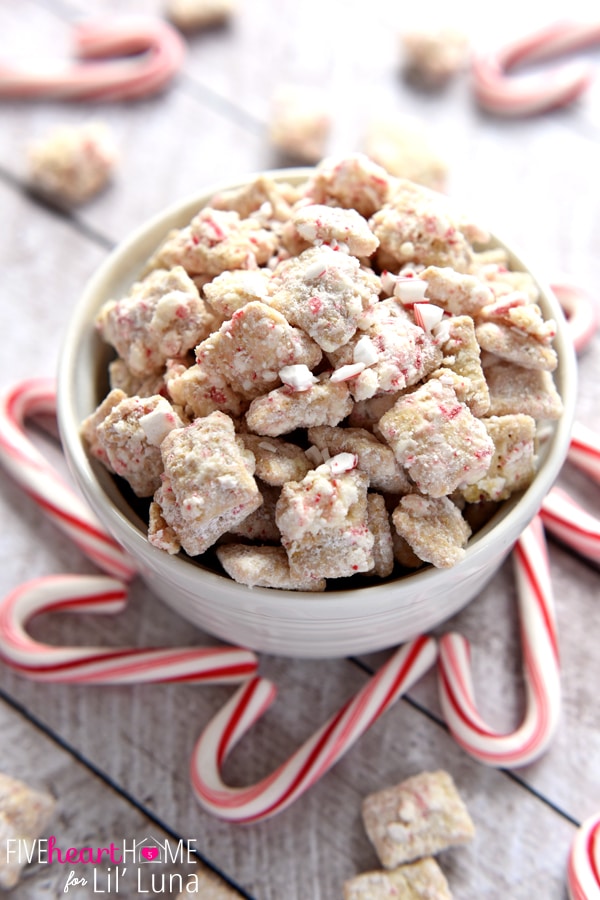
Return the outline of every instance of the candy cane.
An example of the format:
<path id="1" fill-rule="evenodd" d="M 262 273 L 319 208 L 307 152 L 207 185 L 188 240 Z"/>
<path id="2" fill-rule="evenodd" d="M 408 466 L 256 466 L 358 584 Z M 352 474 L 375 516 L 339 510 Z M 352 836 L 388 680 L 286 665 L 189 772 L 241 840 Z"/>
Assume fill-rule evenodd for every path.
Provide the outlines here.
<path id="1" fill-rule="evenodd" d="M 600 436 L 583 424 L 577 422 L 573 425 L 568 455 L 568 459 L 600 484 Z"/>
<path id="2" fill-rule="evenodd" d="M 185 44 L 179 32 L 166 22 L 159 19 L 130 18 L 126 19 L 83 23 L 74 26 L 75 54 L 84 62 L 67 65 L 60 71 L 53 69 L 34 71 L 21 70 L 7 66 L 0 66 L 0 97 L 23 98 L 45 98 L 75 100 L 126 100 L 151 95 L 163 89 L 181 67 L 185 53 Z M 137 56 L 115 60 L 114 57 L 130 57 L 133 53 Z M 99 58 L 103 62 L 88 62 Z"/>
<path id="3" fill-rule="evenodd" d="M 0 656 L 11 668 L 35 681 L 59 683 L 122 684 L 168 682 L 236 683 L 248 679 L 257 669 L 257 657 L 249 651 L 233 647 L 216 648 L 145 648 L 57 647 L 35 641 L 26 632 L 25 625 L 32 617 L 41 612 L 62 611 L 81 613 L 118 613 L 125 607 L 127 599 L 126 590 L 119 581 L 103 576 L 60 575 L 37 578 L 15 589 L 0 603 Z"/>
<path id="4" fill-rule="evenodd" d="M 599 900 L 600 896 L 600 812 L 584 821 L 577 831 L 571 845 L 568 859 L 567 876 L 567 883 L 570 900 Z"/>
<path id="5" fill-rule="evenodd" d="M 591 515 L 577 503 L 562 489 L 555 486 L 544 499 L 540 512 L 540 516 L 546 529 L 561 541 L 572 548 L 578 553 L 596 563 L 600 563 L 600 519 Z"/>
<path id="6" fill-rule="evenodd" d="M 396 652 L 355 697 L 348 702 L 283 764 L 257 784 L 243 788 L 230 788 L 221 779 L 220 770 L 233 747 L 272 703 L 275 696 L 275 686 L 264 678 L 253 679 L 241 688 L 210 722 L 196 744 L 191 763 L 192 785 L 202 806 L 219 817 L 230 821 L 249 822 L 267 818 L 286 808 L 330 769 L 355 742 L 435 661 L 436 645 L 432 638 L 419 637 Z"/>
<path id="7" fill-rule="evenodd" d="M 539 113 L 569 104 L 584 92 L 592 79 L 592 70 L 588 66 L 578 63 L 567 64 L 543 73 L 521 77 L 507 77 L 509 72 L 517 65 L 541 61 L 593 45 L 600 40 L 600 23 L 581 24 L 568 22 L 559 22 L 507 45 L 492 54 L 474 56 L 472 63 L 472 77 L 475 96 L 482 107 L 495 114 L 505 116 L 525 116 Z"/>
<path id="8" fill-rule="evenodd" d="M 56 397 L 54 381 L 49 379 L 30 379 L 18 384 L 0 398 L 0 461 L 11 476 L 43 510 L 57 526 L 78 545 L 89 558 L 107 573 L 128 580 L 136 573 L 133 564 L 118 545 L 106 532 L 88 508 L 55 471 L 31 442 L 24 431 L 24 421 L 34 415 L 56 415 Z"/>
<path id="9" fill-rule="evenodd" d="M 441 638 L 439 660 L 439 686 L 442 709 L 450 730 L 457 742 L 473 757 L 492 766 L 514 767 L 530 763 L 546 750 L 557 726 L 560 707 L 560 674 L 552 592 L 545 540 L 540 519 L 536 517 L 519 538 L 513 553 L 519 600 L 519 614 L 522 636 L 525 681 L 527 692 L 526 714 L 521 725 L 512 733 L 502 734 L 491 729 L 479 714 L 475 700 L 469 656 L 469 645 L 465 638 L 457 634 L 448 634 Z"/>
<path id="10" fill-rule="evenodd" d="M 592 339 L 599 325 L 599 313 L 598 304 L 594 302 L 590 295 L 579 286 L 569 282 L 552 282 L 551 287 L 566 315 L 568 328 L 576 351 L 581 351 Z"/>

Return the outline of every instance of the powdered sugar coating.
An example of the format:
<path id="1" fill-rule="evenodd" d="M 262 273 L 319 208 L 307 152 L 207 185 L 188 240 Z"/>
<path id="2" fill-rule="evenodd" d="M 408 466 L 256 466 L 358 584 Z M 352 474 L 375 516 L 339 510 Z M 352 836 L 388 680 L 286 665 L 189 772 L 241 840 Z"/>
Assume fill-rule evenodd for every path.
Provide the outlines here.
<path id="1" fill-rule="evenodd" d="M 417 383 L 439 366 L 442 361 L 442 354 L 435 340 L 403 314 L 397 304 L 392 301 L 388 307 L 385 301 L 376 307 L 373 324 L 351 339 L 337 352 L 328 355 L 337 368 L 353 360 L 357 345 L 364 337 L 368 337 L 377 354 L 375 362 L 358 374 L 348 384 L 355 400 L 364 400 L 378 395 L 398 392 Z"/>
<path id="2" fill-rule="evenodd" d="M 514 492 L 525 489 L 532 482 L 536 467 L 535 434 L 536 430 L 535 421 L 531 416 L 520 414 L 510 414 L 503 416 L 492 416 L 482 420 L 494 444 L 494 454 L 485 476 L 477 482 L 462 490 L 462 494 L 468 502 L 477 503 L 483 500 L 499 501 L 507 498 Z"/>
<path id="3" fill-rule="evenodd" d="M 91 122 L 76 126 L 65 125 L 54 129 L 46 136 L 31 143 L 27 148 L 28 182 L 34 190 L 64 205 L 77 205 L 85 202 L 100 192 L 109 183 L 118 161 L 116 145 L 111 132 L 107 125 L 101 122 Z"/>
<path id="4" fill-rule="evenodd" d="M 313 164 L 318 162 L 324 155 L 331 127 L 331 114 L 320 92 L 301 85 L 279 84 L 271 99 L 271 111 L 269 123 L 269 138 L 272 145 L 281 153 L 291 159 Z"/>
<path id="5" fill-rule="evenodd" d="M 438 863 L 431 856 L 387 871 L 380 870 L 362 873 L 344 882 L 344 900 L 453 900 L 447 881 Z"/>
<path id="6" fill-rule="evenodd" d="M 492 357 L 484 369 L 490 395 L 490 415 L 505 415 L 519 409 L 525 414 L 532 416 L 536 420 L 556 420 L 563 414 L 563 404 L 549 371 L 524 368 Z"/>
<path id="7" fill-rule="evenodd" d="M 548 342 L 539 340 L 513 326 L 506 325 L 494 322 L 485 322 L 476 326 L 476 335 L 480 347 L 498 357 L 521 367 L 553 372 L 558 363 L 556 351 Z"/>
<path id="8" fill-rule="evenodd" d="M 325 579 L 310 575 L 306 577 L 292 575 L 286 551 L 283 547 L 259 546 L 252 546 L 245 544 L 226 544 L 217 549 L 217 556 L 225 571 L 237 582 L 251 587 L 256 586 L 279 589 L 319 592 L 325 589 Z"/>
<path id="9" fill-rule="evenodd" d="M 343 157 L 327 157 L 320 162 L 309 179 L 305 195 L 315 203 L 353 209 L 366 218 L 370 216 L 386 202 L 390 188 L 390 177 L 387 171 L 360 152 Z"/>
<path id="10" fill-rule="evenodd" d="M 280 383 L 279 372 L 283 367 L 302 363 L 312 370 L 320 361 L 322 356 L 321 351 L 305 332 L 292 326 L 286 318 L 275 309 L 259 301 L 251 301 L 236 311 L 228 321 L 196 347 L 197 365 L 206 373 L 217 372 L 222 376 L 223 382 L 241 397 L 250 400 L 261 395 Z"/>
<path id="11" fill-rule="evenodd" d="M 300 198 L 300 191 L 292 185 L 285 182 L 277 182 L 265 175 L 259 175 L 250 182 L 238 188 L 234 188 L 215 194 L 208 205 L 214 209 L 236 211 L 242 219 L 260 212 L 267 204 L 270 218 L 283 223 L 290 219 L 292 205 Z"/>
<path id="12" fill-rule="evenodd" d="M 384 498 L 380 493 L 369 492 L 367 497 L 368 519 L 369 528 L 374 538 L 373 552 L 374 562 L 373 573 L 382 578 L 389 576 L 392 572 L 394 567 L 394 557 L 392 535 L 389 517 Z"/>
<path id="13" fill-rule="evenodd" d="M 444 267 L 450 266 L 458 272 L 468 272 L 473 258 L 469 235 L 474 226 L 455 212 L 449 200 L 405 179 L 398 179 L 394 184 L 388 202 L 371 216 L 370 227 L 381 243 L 376 257 L 381 268 L 394 270 L 410 262 L 417 265 Z"/>
<path id="14" fill-rule="evenodd" d="M 495 449 L 483 423 L 471 413 L 467 406 L 459 401 L 452 386 L 444 383 L 443 379 L 432 379 L 413 392 L 399 399 L 391 410 L 384 415 L 379 423 L 380 432 L 394 451 L 397 460 L 406 470 L 421 492 L 433 497 L 442 497 L 453 493 L 457 488 L 476 482 L 486 474 Z"/>
<path id="15" fill-rule="evenodd" d="M 292 221 L 295 228 L 304 239 L 313 244 L 343 244 L 349 253 L 357 257 L 370 257 L 378 247 L 379 242 L 370 229 L 366 220 L 354 209 L 348 209 L 315 204 L 306 206 L 301 207 L 293 214 Z"/>
<path id="16" fill-rule="evenodd" d="M 435 266 L 431 265 L 419 272 L 419 278 L 427 282 L 426 296 L 431 301 L 453 315 L 466 315 L 475 316 L 484 306 L 493 302 L 494 296 L 492 290 L 489 285 L 475 275 L 456 271 L 448 266 Z"/>
<path id="17" fill-rule="evenodd" d="M 222 273 L 203 286 L 203 293 L 216 317 L 221 321 L 231 318 L 234 313 L 248 302 L 265 300 L 268 294 L 268 283 L 271 277 L 271 270 L 265 268 L 253 270 L 239 269 Z"/>
<path id="18" fill-rule="evenodd" d="M 408 30 L 401 33 L 400 37 L 403 54 L 403 65 L 407 75 L 412 79 L 429 88 L 436 88 L 445 84 L 462 69 L 466 68 L 470 51 L 468 38 L 461 30 L 449 27 Z"/>
<path id="19" fill-rule="evenodd" d="M 271 305 L 285 316 L 289 322 L 305 330 L 324 351 L 332 351 L 342 346 L 354 335 L 365 312 L 377 302 L 380 289 L 379 277 L 370 270 L 365 270 L 354 256 L 334 250 L 328 245 L 307 249 L 299 256 L 283 262 L 275 268 L 271 284 Z"/>
<path id="20" fill-rule="evenodd" d="M 392 521 L 397 532 L 407 543 L 419 559 L 430 563 L 438 568 L 449 568 L 464 558 L 466 543 L 471 534 L 471 530 L 457 506 L 447 497 L 428 497 L 418 494 L 410 494 L 401 498 L 400 502 L 392 514 Z"/>
<path id="21" fill-rule="evenodd" d="M 212 331 L 214 326 L 214 318 L 199 295 L 196 287 L 182 267 L 177 266 L 168 271 L 161 269 L 152 272 L 141 281 L 134 284 L 128 295 L 118 301 L 111 300 L 104 304 L 96 319 L 96 325 L 103 338 L 115 348 L 133 375 L 141 377 L 158 372 L 163 368 L 168 357 L 181 357 Z"/>
<path id="22" fill-rule="evenodd" d="M 441 154 L 435 149 L 426 130 L 419 121 L 407 118 L 399 119 L 395 117 L 382 116 L 373 120 L 369 123 L 365 139 L 365 148 L 367 155 L 392 175 L 410 180 L 434 190 L 441 191 L 445 189 L 448 172 L 448 166 Z"/>
<path id="23" fill-rule="evenodd" d="M 169 235 L 149 264 L 153 268 L 171 268 L 180 264 L 190 275 L 203 275 L 211 278 L 226 270 L 239 269 L 252 269 L 265 264 L 274 252 L 277 243 L 274 233 L 265 229 L 253 217 L 241 218 L 236 211 L 204 208 L 193 218 L 188 226 Z"/>
<path id="24" fill-rule="evenodd" d="M 367 494 L 368 478 L 356 469 L 334 475 L 330 465 L 324 464 L 307 474 L 301 482 L 290 482 L 283 486 L 276 512 L 276 521 L 282 535 L 282 543 L 287 552 L 292 576 L 306 578 L 320 577 L 331 578 L 348 577 L 360 572 L 368 572 L 374 565 L 373 549 L 374 539 L 368 525 Z"/>
<path id="25" fill-rule="evenodd" d="M 380 441 L 371 433 L 365 429 L 348 427 L 333 427 L 325 425 L 308 428 L 308 439 L 321 450 L 326 449 L 332 456 L 344 452 L 356 454 L 358 468 L 368 476 L 370 487 L 374 489 L 395 494 L 401 494 L 411 490 L 411 485 L 402 467 L 398 464 L 390 447 Z"/>
<path id="26" fill-rule="evenodd" d="M 454 377 L 452 382 L 459 400 L 468 405 L 472 413 L 478 417 L 486 416 L 490 407 L 489 391 L 481 364 L 480 349 L 476 336 L 474 323 L 470 316 L 462 315 L 443 320 L 443 336 L 441 327 L 437 333 L 443 354 L 442 368 L 432 374 L 443 379 L 444 372 L 450 371 Z"/>
<path id="27" fill-rule="evenodd" d="M 214 544 L 279 548 L 287 557 L 276 583 L 285 588 L 363 573 L 363 577 L 387 578 L 397 569 L 453 565 L 462 558 L 471 523 L 480 528 L 490 507 L 531 480 L 535 423 L 522 414 L 560 416 L 561 402 L 548 368 L 526 369 L 502 358 L 502 348 L 494 336 L 482 357 L 479 336 L 491 327 L 551 360 L 555 325 L 539 314 L 537 286 L 526 273 L 511 272 L 506 250 L 480 246 L 487 234 L 453 208 L 447 198 L 384 172 L 360 153 L 323 161 L 304 183 L 291 184 L 265 175 L 217 195 L 187 226 L 168 235 L 149 264 L 149 274 L 121 301 L 109 301 L 101 316 L 113 313 L 119 357 L 110 364 L 111 385 L 119 387 L 85 423 L 84 435 L 92 453 L 114 470 L 102 441 L 111 421 L 110 439 L 135 478 L 147 479 L 135 489 L 155 495 L 149 511 L 151 542 L 167 552 L 200 555 Z M 282 539 L 275 512 L 291 506 L 297 484 L 310 499 L 315 478 L 340 485 L 360 482 L 359 501 L 345 510 L 345 524 L 324 523 L 320 502 L 303 508 L 305 534 L 296 539 L 288 516 Z M 208 329 L 191 344 L 153 314 L 152 284 L 159 294 L 171 278 L 179 278 L 205 314 Z M 255 558 L 246 550 L 240 556 L 240 578 L 267 580 L 266 553 Z M 127 395 L 134 401 L 129 418 L 111 412 Z M 146 286 L 132 314 L 124 308 L 141 284 Z M 165 437 L 165 402 L 178 426 Z M 390 527 L 390 511 L 395 510 L 399 530 Z M 234 466 L 220 464 L 219 447 Z M 129 433 L 122 448 L 115 434 Z M 126 311 L 118 323 L 117 306 Z"/>
<path id="28" fill-rule="evenodd" d="M 366 797 L 362 805 L 362 815 L 367 834 L 372 843 L 383 866 L 391 868 L 413 860 L 435 854 L 449 847 L 462 844 L 471 840 L 474 835 L 474 826 L 468 811 L 457 790 L 452 777 L 446 772 L 441 770 L 433 772 L 423 772 L 407 779 L 396 786 L 383 789 Z"/>
<path id="29" fill-rule="evenodd" d="M 260 435 L 277 436 L 290 433 L 296 429 L 322 425 L 336 425 L 348 415 L 352 408 L 352 399 L 345 382 L 334 383 L 324 378 L 305 391 L 294 392 L 285 387 L 279 388 L 253 400 L 246 415 L 246 423 L 250 431 Z"/>
<path id="30" fill-rule="evenodd" d="M 312 467 L 311 463 L 303 449 L 296 444 L 288 442 L 276 437 L 265 438 L 259 435 L 241 432 L 240 437 L 246 448 L 252 452 L 255 458 L 255 476 L 268 485 L 280 487 L 288 481 L 300 481 Z"/>
<path id="31" fill-rule="evenodd" d="M 164 469 L 163 481 L 153 497 L 162 517 L 186 552 L 192 556 L 201 554 L 223 534 L 261 505 L 262 498 L 253 476 L 254 459 L 236 435 L 232 420 L 221 412 L 215 412 L 204 418 L 198 419 L 190 425 L 173 431 L 166 437 L 161 446 Z M 153 530 L 149 534 L 150 543 L 155 543 Z M 157 535 L 158 546 L 161 537 Z"/>
<path id="32" fill-rule="evenodd" d="M 21 781 L 0 772 L 0 889 L 9 890 L 17 885 L 22 869 L 26 862 L 26 854 L 18 852 L 9 853 L 9 847 L 32 847 L 36 839 L 40 837 L 52 818 L 56 807 L 56 802 L 53 797 L 44 791 L 38 790 Z"/>
<path id="33" fill-rule="evenodd" d="M 175 404 L 181 407 L 190 418 L 198 418 L 210 415 L 213 411 L 220 411 L 237 418 L 242 417 L 248 406 L 248 402 L 231 388 L 218 370 L 196 364 L 189 366 L 179 363 L 168 365 L 165 374 L 165 381 L 170 396 Z"/>
<path id="34" fill-rule="evenodd" d="M 105 464 L 109 470 L 124 478 L 138 497 L 152 496 L 160 485 L 163 468 L 160 446 L 165 437 L 174 429 L 182 427 L 182 422 L 167 399 L 161 396 L 145 398 L 120 396 L 121 391 L 112 391 L 105 402 L 106 415 L 100 417 L 96 412 L 92 422 L 87 421 L 82 424 L 83 432 L 93 432 L 93 454 Z"/>

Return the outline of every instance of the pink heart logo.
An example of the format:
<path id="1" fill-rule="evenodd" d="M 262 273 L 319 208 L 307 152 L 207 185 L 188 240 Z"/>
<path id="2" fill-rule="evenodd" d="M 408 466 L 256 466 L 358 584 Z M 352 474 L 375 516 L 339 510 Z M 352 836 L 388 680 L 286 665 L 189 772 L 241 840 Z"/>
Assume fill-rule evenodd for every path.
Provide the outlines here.
<path id="1" fill-rule="evenodd" d="M 159 851 L 157 847 L 149 847 L 141 849 L 141 853 L 143 857 L 149 861 L 152 861 L 158 857 Z"/>

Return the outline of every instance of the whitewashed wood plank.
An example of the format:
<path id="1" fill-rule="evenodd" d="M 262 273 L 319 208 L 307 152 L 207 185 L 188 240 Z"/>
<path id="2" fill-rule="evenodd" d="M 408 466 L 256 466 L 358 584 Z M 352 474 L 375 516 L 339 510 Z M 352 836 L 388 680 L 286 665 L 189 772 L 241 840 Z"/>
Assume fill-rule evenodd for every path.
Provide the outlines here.
<path id="1" fill-rule="evenodd" d="M 4 701 L 0 700 L 0 746 L 2 754 L 1 772 L 55 797 L 56 807 L 48 826 L 40 836 L 41 841 L 49 842 L 52 838 L 63 858 L 70 847 L 82 852 L 80 860 L 67 865 L 54 851 L 52 861 L 48 859 L 48 842 L 27 849 L 16 842 L 10 845 L 11 857 L 23 864 L 19 883 L 9 894 L 17 900 L 49 900 L 67 895 L 77 900 L 87 900 L 90 896 L 111 893 L 126 897 L 141 896 L 143 892 L 155 897 L 154 886 L 159 888 L 160 896 L 173 900 L 181 884 L 194 886 L 197 878 L 204 886 L 213 885 L 224 892 L 223 897 L 233 898 L 242 896 L 232 885 L 196 859 L 196 846 L 185 837 L 180 850 L 178 836 L 168 833 L 46 734 Z M 149 864 L 140 859 L 139 847 L 155 845 L 159 841 L 160 862 Z M 124 858 L 117 867 L 105 853 L 98 864 L 93 864 L 90 855 L 96 859 L 99 848 L 109 848 L 114 843 L 114 859 Z"/>

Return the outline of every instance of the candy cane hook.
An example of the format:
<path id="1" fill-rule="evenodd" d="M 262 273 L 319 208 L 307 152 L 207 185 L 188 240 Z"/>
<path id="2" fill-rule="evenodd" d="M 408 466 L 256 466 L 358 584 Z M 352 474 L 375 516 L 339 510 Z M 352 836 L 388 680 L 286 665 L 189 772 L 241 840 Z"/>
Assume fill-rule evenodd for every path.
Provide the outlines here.
<path id="1" fill-rule="evenodd" d="M 570 900 L 599 900 L 600 896 L 600 813 L 585 820 L 577 831 L 571 845 L 568 861 L 567 876 L 567 883 Z"/>
<path id="2" fill-rule="evenodd" d="M 509 74 L 517 65 L 542 61 L 590 46 L 600 41 L 600 23 L 581 24 L 572 22 L 558 22 L 532 34 L 510 43 L 493 53 L 475 56 L 472 62 L 472 76 L 475 95 L 480 105 L 488 111 L 502 116 L 513 117 L 532 115 L 569 104 L 583 93 L 590 84 L 593 74 L 589 66 L 579 63 L 566 64 L 539 74 L 514 77 Z"/>
<path id="3" fill-rule="evenodd" d="M 49 379 L 30 379 L 17 384 L 0 399 L 0 461 L 11 476 L 67 536 L 71 538 L 92 561 L 110 575 L 129 580 L 135 575 L 134 564 L 116 542 L 108 534 L 86 505 L 63 480 L 32 443 L 25 432 L 24 423 L 30 417 L 42 414 L 56 417 L 56 396 L 54 380 Z"/>
<path id="4" fill-rule="evenodd" d="M 11 668 L 35 681 L 59 683 L 120 684 L 168 682 L 235 683 L 248 679 L 257 669 L 257 658 L 252 652 L 234 647 L 188 648 L 119 648 L 51 646 L 34 640 L 25 630 L 26 623 L 38 613 L 54 611 L 113 614 L 124 609 L 127 599 L 126 590 L 118 580 L 100 576 L 61 575 L 37 578 L 13 590 L 0 604 L 0 656 Z"/>
<path id="5" fill-rule="evenodd" d="M 255 785 L 243 788 L 231 788 L 222 781 L 220 770 L 230 751 L 271 704 L 275 696 L 275 686 L 267 679 L 257 678 L 244 685 L 209 723 L 196 744 L 191 763 L 192 785 L 202 806 L 219 817 L 230 821 L 249 822 L 267 818 L 287 807 L 331 768 L 365 731 L 434 663 L 437 650 L 433 638 L 419 637 L 396 652 L 362 689 L 333 716 L 284 763 L 271 774 Z"/>
<path id="6" fill-rule="evenodd" d="M 573 425 L 568 455 L 568 459 L 600 485 L 600 436 L 582 423 L 577 422 Z"/>
<path id="7" fill-rule="evenodd" d="M 559 663 L 553 599 L 545 540 L 540 519 L 536 517 L 519 538 L 513 554 L 518 593 L 526 692 L 526 713 L 521 725 L 512 733 L 503 734 L 491 729 L 478 712 L 474 692 L 469 655 L 469 645 L 465 638 L 455 633 L 445 635 L 441 640 L 438 667 L 441 705 L 450 730 L 457 742 L 472 756 L 480 761 L 496 767 L 512 767 L 526 765 L 542 754 L 548 746 L 558 723 L 561 697 Z"/>
<path id="8" fill-rule="evenodd" d="M 554 487 L 543 500 L 540 516 L 547 531 L 581 555 L 596 563 L 600 563 L 600 519 L 592 515 L 582 507 L 566 492 L 560 488 Z M 580 423 L 574 423 L 567 458 L 600 485 L 600 437 L 586 426 Z"/>
<path id="9" fill-rule="evenodd" d="M 47 98 L 73 100 L 129 100 L 156 93 L 164 87 L 181 67 L 185 54 L 185 44 L 179 32 L 162 19 L 141 18 L 86 22 L 76 25 L 73 33 L 76 55 L 82 62 L 65 65 L 61 70 L 52 69 L 36 71 L 29 71 L 0 65 L 0 97 L 20 98 Z"/>

